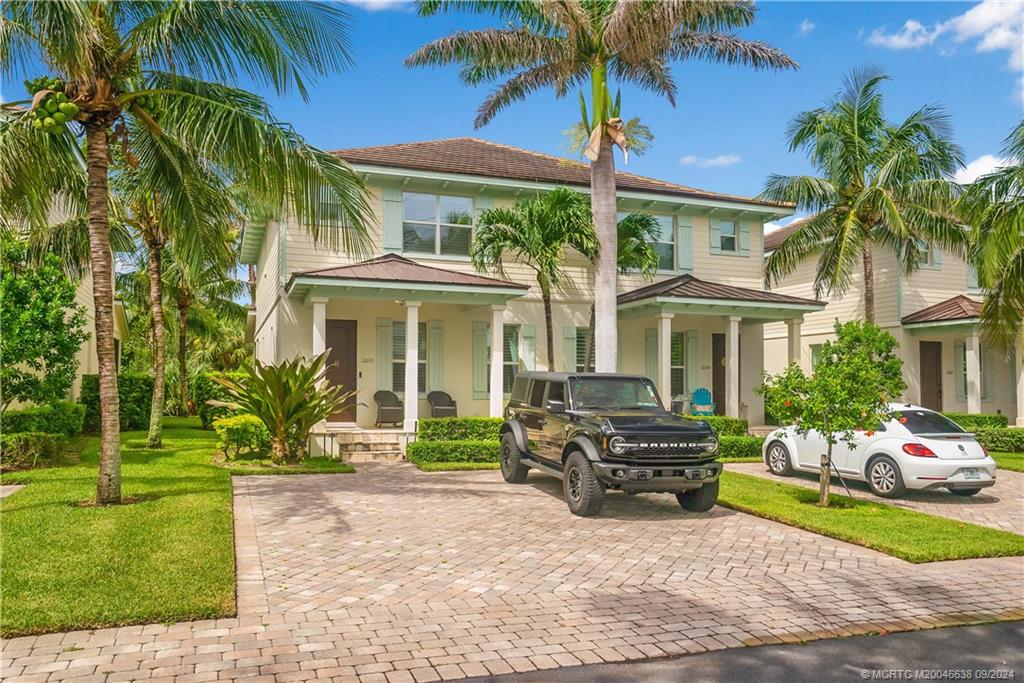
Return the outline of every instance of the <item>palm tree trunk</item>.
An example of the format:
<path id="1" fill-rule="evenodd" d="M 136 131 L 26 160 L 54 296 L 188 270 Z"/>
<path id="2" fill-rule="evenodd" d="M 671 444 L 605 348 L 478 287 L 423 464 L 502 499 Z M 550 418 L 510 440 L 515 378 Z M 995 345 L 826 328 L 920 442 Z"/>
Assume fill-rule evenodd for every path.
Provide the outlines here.
<path id="1" fill-rule="evenodd" d="M 191 414 L 188 405 L 188 383 L 186 361 L 187 327 L 187 318 L 189 307 L 188 301 L 178 300 L 178 319 L 177 323 L 178 339 L 177 355 L 179 378 L 179 392 L 182 414 L 187 416 Z"/>
<path id="2" fill-rule="evenodd" d="M 164 314 L 162 306 L 162 268 L 161 259 L 162 243 L 155 235 L 149 234 L 146 240 L 148 253 L 147 266 L 149 281 L 149 291 L 152 325 L 154 355 L 153 362 L 154 381 L 151 400 L 151 409 L 148 442 L 148 448 L 162 448 L 162 419 L 164 410 L 166 361 L 166 335 Z"/>
<path id="3" fill-rule="evenodd" d="M 99 375 L 100 445 L 96 503 L 100 505 L 121 503 L 121 491 L 119 421 L 119 403 L 114 346 L 113 287 L 113 269 L 108 212 L 108 134 L 105 122 L 93 121 L 86 125 L 88 187 L 87 192 L 90 257 L 95 315 L 95 336 Z"/>
<path id="4" fill-rule="evenodd" d="M 588 336 L 586 342 L 586 349 L 584 367 L 585 372 L 593 372 L 593 366 L 594 342 L 595 320 L 595 307 L 593 302 L 590 307 L 588 329 Z"/>
<path id="5" fill-rule="evenodd" d="M 864 286 L 864 309 L 865 321 L 869 323 L 875 323 L 875 297 L 873 259 L 872 248 L 870 244 L 866 244 L 862 251 Z"/>
<path id="6" fill-rule="evenodd" d="M 547 369 L 550 373 L 555 371 L 553 333 L 553 321 L 552 314 L 550 284 L 543 278 L 538 278 L 541 290 L 544 313 L 546 334 L 547 356 Z"/>
<path id="7" fill-rule="evenodd" d="M 591 164 L 591 191 L 592 213 L 600 250 L 596 260 L 594 298 L 595 326 L 593 338 L 595 347 L 595 371 L 600 372 L 615 372 L 617 361 L 617 274 L 616 187 L 612 146 L 608 136 L 602 136 L 598 159 Z"/>

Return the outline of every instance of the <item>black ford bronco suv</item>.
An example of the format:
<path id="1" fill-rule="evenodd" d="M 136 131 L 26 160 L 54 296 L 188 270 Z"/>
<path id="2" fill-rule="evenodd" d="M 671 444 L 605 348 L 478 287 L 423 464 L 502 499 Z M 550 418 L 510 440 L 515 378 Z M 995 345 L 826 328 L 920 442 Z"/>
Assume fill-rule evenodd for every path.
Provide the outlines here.
<path id="1" fill-rule="evenodd" d="M 511 483 L 524 483 L 530 467 L 562 479 L 564 496 L 571 512 L 584 517 L 600 513 L 606 488 L 620 489 L 628 493 L 647 492 L 674 493 L 680 505 L 688 511 L 708 511 L 717 501 L 722 464 L 717 462 L 718 438 L 708 423 L 684 419 L 665 411 L 652 381 L 642 376 L 616 374 L 527 372 L 516 375 L 501 429 L 500 465 L 504 479 Z"/>

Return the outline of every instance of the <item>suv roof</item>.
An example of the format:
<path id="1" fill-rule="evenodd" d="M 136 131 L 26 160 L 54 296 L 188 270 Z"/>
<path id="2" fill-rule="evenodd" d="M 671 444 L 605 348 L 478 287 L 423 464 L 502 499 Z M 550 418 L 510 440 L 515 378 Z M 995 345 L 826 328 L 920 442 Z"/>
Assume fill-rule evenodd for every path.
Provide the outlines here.
<path id="1" fill-rule="evenodd" d="M 528 379 L 551 381 L 564 381 L 570 378 L 606 378 L 613 377 L 633 379 L 644 379 L 644 375 L 620 373 L 575 372 L 520 371 L 516 376 Z"/>

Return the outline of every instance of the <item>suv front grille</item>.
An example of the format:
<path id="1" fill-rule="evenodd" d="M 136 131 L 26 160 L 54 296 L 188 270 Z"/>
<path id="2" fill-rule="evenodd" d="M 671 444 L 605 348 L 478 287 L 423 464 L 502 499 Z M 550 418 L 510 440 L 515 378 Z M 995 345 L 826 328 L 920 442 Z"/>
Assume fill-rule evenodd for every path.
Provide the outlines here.
<path id="1" fill-rule="evenodd" d="M 638 465 L 659 465 L 663 464 L 680 465 L 689 465 L 702 463 L 715 459 L 716 453 L 708 453 L 705 449 L 705 442 L 693 439 L 649 438 L 629 438 L 630 449 L 622 454 L 616 454 L 609 451 L 605 453 L 605 458 L 610 461 Z"/>

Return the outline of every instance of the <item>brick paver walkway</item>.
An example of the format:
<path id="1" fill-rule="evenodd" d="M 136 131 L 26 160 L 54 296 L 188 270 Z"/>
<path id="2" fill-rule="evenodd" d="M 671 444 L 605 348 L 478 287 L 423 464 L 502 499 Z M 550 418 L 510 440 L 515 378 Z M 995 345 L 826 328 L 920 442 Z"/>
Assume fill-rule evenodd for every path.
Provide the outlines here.
<path id="1" fill-rule="evenodd" d="M 859 498 L 906 508 L 934 515 L 1024 534 L 1024 473 L 998 469 L 996 477 L 996 484 L 971 497 L 954 496 L 944 489 L 935 491 L 909 491 L 899 499 L 885 499 L 872 494 L 866 484 L 846 478 L 852 494 Z M 799 472 L 791 477 L 782 478 L 771 474 L 763 463 L 733 463 L 726 466 L 729 470 L 816 489 L 818 485 L 818 474 Z M 836 477 L 832 478 L 832 492 L 846 495 L 846 491 Z"/>
<path id="2" fill-rule="evenodd" d="M 239 617 L 214 621 L 127 627 L 14 639 L 3 643 L 6 681 L 78 680 L 83 681 L 248 679 L 274 681 L 326 679 L 399 683 L 505 673 L 875 631 L 922 628 L 965 620 L 1024 617 L 1024 561 L 1021 557 L 912 565 L 871 551 L 721 508 L 705 514 L 684 513 L 670 496 L 612 494 L 601 518 L 579 519 L 567 513 L 557 480 L 533 474 L 526 485 L 505 485 L 497 472 L 423 474 L 406 464 L 362 465 L 358 475 L 234 478 L 239 574 Z"/>

